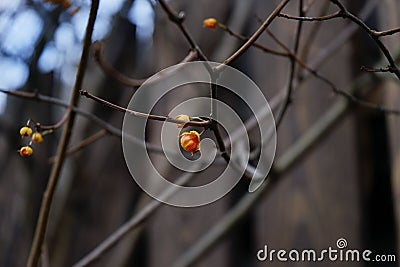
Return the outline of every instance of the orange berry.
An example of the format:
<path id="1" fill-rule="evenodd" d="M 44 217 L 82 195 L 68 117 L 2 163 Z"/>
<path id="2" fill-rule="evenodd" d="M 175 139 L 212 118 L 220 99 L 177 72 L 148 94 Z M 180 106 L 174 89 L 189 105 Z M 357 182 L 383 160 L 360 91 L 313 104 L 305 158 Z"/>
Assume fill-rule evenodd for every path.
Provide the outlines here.
<path id="1" fill-rule="evenodd" d="M 189 132 L 185 132 L 180 135 L 180 142 L 181 146 L 185 151 L 193 153 L 198 151 L 200 148 L 200 134 L 196 131 L 191 131 Z"/>
<path id="2" fill-rule="evenodd" d="M 215 29 L 217 25 L 217 20 L 214 18 L 210 18 L 203 20 L 203 26 L 211 29 Z"/>
<path id="3" fill-rule="evenodd" d="M 43 137 L 41 133 L 37 132 L 35 132 L 32 136 L 32 138 L 31 138 L 33 142 L 39 144 L 43 142 Z"/>
<path id="4" fill-rule="evenodd" d="M 23 126 L 20 130 L 20 135 L 23 137 L 31 136 L 32 134 L 32 129 L 28 126 Z"/>
<path id="5" fill-rule="evenodd" d="M 23 157 L 28 157 L 32 155 L 33 153 L 33 149 L 29 146 L 26 146 L 22 147 L 19 151 L 18 149 L 19 154 Z"/>
<path id="6" fill-rule="evenodd" d="M 177 120 L 185 121 L 186 122 L 190 121 L 190 117 L 187 115 L 182 114 L 177 116 L 174 118 Z M 178 126 L 177 124 L 178 128 L 183 128 L 184 126 L 184 124 L 178 124 Z"/>

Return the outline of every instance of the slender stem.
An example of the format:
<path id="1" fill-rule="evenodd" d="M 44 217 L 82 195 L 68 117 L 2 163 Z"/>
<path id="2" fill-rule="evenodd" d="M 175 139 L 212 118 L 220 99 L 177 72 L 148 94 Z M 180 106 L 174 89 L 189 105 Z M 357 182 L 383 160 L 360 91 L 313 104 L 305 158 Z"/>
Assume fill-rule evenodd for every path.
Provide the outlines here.
<path id="1" fill-rule="evenodd" d="M 372 31 L 373 35 L 377 36 L 378 37 L 392 35 L 400 32 L 400 27 L 396 27 L 398 28 L 395 28 L 383 31 L 374 31 L 374 30 Z"/>
<path id="2" fill-rule="evenodd" d="M 322 75 L 315 69 L 314 69 L 308 65 L 302 60 L 294 53 L 271 32 L 268 31 L 269 35 L 284 49 L 288 52 L 291 57 L 296 60 L 299 65 L 310 73 L 314 76 L 329 86 L 333 92 L 348 99 L 350 101 L 362 107 L 393 115 L 400 115 L 400 110 L 387 107 L 377 104 L 366 101 L 362 99 L 358 96 L 356 96 L 346 91 L 339 88 L 331 81 L 327 78 Z M 396 56 L 396 60 L 400 57 Z"/>
<path id="3" fill-rule="evenodd" d="M 276 127 L 278 128 L 282 121 L 285 114 L 288 109 L 288 108 L 292 101 L 292 94 L 296 77 L 296 64 L 298 60 L 296 60 L 298 51 L 299 49 L 301 32 L 303 23 L 302 21 L 299 21 L 297 27 L 295 36 L 295 40 L 293 56 L 290 57 L 290 68 L 289 81 L 288 83 L 286 97 L 281 110 L 277 117 L 276 122 Z M 304 16 L 303 9 L 303 0 L 299 0 L 299 12 L 300 16 Z"/>
<path id="4" fill-rule="evenodd" d="M 101 42 L 98 41 L 93 44 L 94 50 L 94 57 L 96 61 L 105 74 L 109 75 L 111 77 L 122 84 L 131 87 L 138 87 L 142 85 L 146 80 L 147 79 L 134 79 L 126 76 L 118 71 L 106 62 L 102 55 L 103 45 Z M 198 56 L 197 50 L 193 49 L 191 50 L 190 50 L 187 56 L 181 61 L 179 62 L 182 63 L 189 62 L 195 60 Z"/>
<path id="5" fill-rule="evenodd" d="M 61 119 L 55 124 L 53 125 L 44 125 L 40 124 L 37 126 L 41 129 L 46 130 L 55 130 L 59 128 L 64 125 L 67 121 L 70 114 L 71 110 L 72 109 L 68 108 Z"/>
<path id="6" fill-rule="evenodd" d="M 399 79 L 400 79 L 400 70 L 395 63 L 395 61 L 391 55 L 389 51 L 382 41 L 379 39 L 380 35 L 376 35 L 374 31 L 369 27 L 365 24 L 365 22 L 347 10 L 345 6 L 338 0 L 330 0 L 331 2 L 337 6 L 340 10 L 341 17 L 346 18 L 352 21 L 364 30 L 374 41 L 386 58 L 389 63 L 389 64 L 392 69 L 392 73 Z"/>
<path id="7" fill-rule="evenodd" d="M 378 68 L 370 68 L 365 66 L 361 66 L 360 70 L 362 71 L 369 72 L 374 72 L 372 73 L 381 72 L 393 72 L 393 70 L 390 66 Z"/>
<path id="8" fill-rule="evenodd" d="M 341 17 L 342 16 L 340 11 L 335 12 L 335 13 L 323 16 L 317 17 L 311 17 L 297 16 L 293 16 L 288 14 L 282 13 L 279 14 L 279 18 L 280 17 L 292 20 L 305 21 L 309 21 L 307 22 L 314 21 L 320 21 L 329 20 L 335 18 Z"/>
<path id="9" fill-rule="evenodd" d="M 84 96 L 95 101 L 114 109 L 121 112 L 127 113 L 134 116 L 148 119 L 152 120 L 169 122 L 177 124 L 183 124 L 187 126 L 208 127 L 210 125 L 210 121 L 188 121 L 190 122 L 179 120 L 165 116 L 155 115 L 144 113 L 132 110 L 116 105 L 92 94 L 85 90 L 81 90 L 80 93 Z"/>
<path id="10" fill-rule="evenodd" d="M 400 27 L 380 32 L 373 30 L 360 18 L 348 11 L 344 5 L 338 0 L 329 0 L 339 8 L 338 12 L 326 17 L 322 19 L 317 17 L 313 18 L 305 17 L 301 17 L 303 16 L 298 17 L 282 14 L 279 15 L 288 19 L 292 19 L 304 21 L 326 20 L 340 17 L 350 20 L 356 24 L 366 32 L 373 40 L 384 55 L 389 63 L 388 71 L 396 75 L 397 78 L 400 79 L 400 70 L 397 66 L 394 59 L 387 48 L 384 44 L 379 38 L 383 36 L 394 34 L 400 32 Z"/>
<path id="11" fill-rule="evenodd" d="M 234 53 L 228 58 L 220 65 L 215 68 L 217 71 L 221 71 L 224 67 L 224 66 L 229 64 L 240 56 L 258 39 L 264 31 L 272 22 L 278 15 L 284 7 L 288 4 L 290 0 L 282 0 L 280 3 L 264 22 L 257 30 L 248 40 L 245 44 L 244 44 Z"/>
<path id="12" fill-rule="evenodd" d="M 8 90 L 0 89 L 0 92 L 16 97 L 46 103 L 68 108 L 69 104 L 59 99 L 35 93 L 24 92 L 18 91 L 12 91 Z M 81 109 L 77 107 L 73 107 L 72 110 L 76 113 L 88 119 L 100 127 L 106 130 L 110 134 L 117 137 L 122 137 L 122 132 L 120 128 L 115 127 L 109 123 L 103 120 L 91 113 L 85 110 Z M 164 154 L 165 151 L 158 145 L 153 144 L 146 141 L 146 147 L 149 151 L 157 153 Z M 127 135 L 127 138 L 133 142 L 142 144 L 144 140 L 139 140 L 136 136 Z M 173 154 L 173 152 L 169 150 L 168 154 Z"/>
<path id="13" fill-rule="evenodd" d="M 58 181 L 65 158 L 65 154 L 71 135 L 73 128 L 75 116 L 75 112 L 72 111 L 68 117 L 65 127 L 64 127 L 60 142 L 57 151 L 57 159 L 51 171 L 50 177 L 44 193 L 41 206 L 38 220 L 35 231 L 34 237 L 27 264 L 28 267 L 37 267 L 41 252 L 41 250 L 45 237 L 49 214 L 55 189 Z M 99 5 L 99 0 L 92 0 L 88 22 L 84 39 L 82 53 L 77 72 L 75 81 L 70 100 L 70 109 L 76 106 L 79 98 L 79 91 L 82 85 L 83 80 L 87 64 L 94 25 L 97 16 L 97 12 Z"/>
<path id="14" fill-rule="evenodd" d="M 97 41 L 93 44 L 94 54 L 94 58 L 100 67 L 103 71 L 105 73 L 117 81 L 124 85 L 131 87 L 138 87 L 146 80 L 144 79 L 134 79 L 126 76 L 118 71 L 110 65 L 105 61 L 102 55 L 103 48 L 103 44 L 101 42 Z"/>
<path id="15" fill-rule="evenodd" d="M 96 141 L 107 135 L 108 133 L 106 129 L 103 129 L 99 131 L 88 137 L 84 139 L 76 145 L 66 151 L 66 156 L 70 156 L 76 153 L 81 150 L 90 145 Z M 55 155 L 54 157 L 49 158 L 49 163 L 54 163 L 54 162 L 56 159 Z"/>
<path id="16" fill-rule="evenodd" d="M 251 45 L 263 51 L 264 52 L 279 56 L 288 57 L 289 55 L 285 52 L 283 52 L 271 49 L 260 44 L 256 42 Z M 240 40 L 244 41 L 248 41 L 249 39 L 249 37 L 247 37 L 235 32 L 232 30 L 227 26 L 221 23 L 218 23 L 218 25 L 221 29 L 225 31 L 229 34 Z"/>
<path id="17" fill-rule="evenodd" d="M 208 59 L 198 45 L 184 24 L 183 24 L 185 17 L 183 12 L 178 13 L 174 10 L 172 8 L 165 0 L 158 0 L 161 6 L 167 14 L 170 20 L 176 24 L 177 24 L 180 30 L 185 37 L 189 44 L 191 48 L 196 50 L 198 53 L 200 59 L 204 61 L 208 61 Z"/>

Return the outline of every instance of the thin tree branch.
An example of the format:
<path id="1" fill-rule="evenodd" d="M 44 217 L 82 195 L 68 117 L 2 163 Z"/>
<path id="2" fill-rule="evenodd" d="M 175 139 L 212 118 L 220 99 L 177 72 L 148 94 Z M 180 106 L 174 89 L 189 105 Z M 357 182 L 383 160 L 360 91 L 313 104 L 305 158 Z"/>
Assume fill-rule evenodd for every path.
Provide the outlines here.
<path id="1" fill-rule="evenodd" d="M 76 145 L 72 147 L 66 151 L 66 156 L 70 156 L 78 152 L 83 149 L 92 144 L 103 137 L 107 135 L 108 133 L 106 129 L 103 129 L 99 131 L 88 137 L 84 139 Z M 49 158 L 49 163 L 54 163 L 56 159 L 55 155 L 54 157 Z"/>
<path id="2" fill-rule="evenodd" d="M 378 31 L 372 30 L 372 34 L 375 36 L 379 37 L 391 35 L 395 34 L 400 32 L 400 27 L 396 27 L 398 28 L 395 28 L 383 31 Z"/>
<path id="3" fill-rule="evenodd" d="M 327 19 L 339 18 L 339 17 L 351 20 L 366 32 L 373 40 L 384 55 L 389 63 L 390 68 L 392 73 L 396 75 L 396 76 L 400 81 L 400 69 L 396 65 L 394 60 L 390 52 L 384 44 L 378 37 L 384 36 L 389 34 L 393 34 L 400 31 L 400 29 L 395 29 L 384 32 L 378 32 L 373 30 L 361 19 L 349 11 L 347 9 L 339 0 L 330 0 L 330 2 L 337 6 L 339 9 L 335 16 L 332 16 Z M 315 21 L 305 17 L 297 17 L 289 16 L 288 19 L 296 19 L 302 21 Z M 316 17 L 315 20 L 319 20 Z"/>
<path id="4" fill-rule="evenodd" d="M 215 245 L 220 241 L 233 229 L 235 225 L 243 219 L 246 215 L 262 197 L 269 194 L 283 178 L 288 176 L 282 176 L 304 157 L 309 154 L 319 141 L 323 140 L 333 128 L 350 109 L 350 102 L 346 99 L 339 99 L 309 130 L 274 163 L 270 174 L 262 186 L 256 191 L 250 194 L 246 194 L 222 219 L 203 235 L 197 243 L 186 251 L 175 263 L 172 267 L 185 267 L 194 265 L 198 261 Z M 360 88 L 375 81 L 367 76 L 363 76 L 356 80 L 353 89 Z"/>
<path id="5" fill-rule="evenodd" d="M 289 81 L 288 83 L 286 97 L 281 110 L 277 117 L 276 122 L 276 127 L 278 128 L 282 121 L 285 114 L 288 109 L 288 108 L 292 101 L 292 95 L 293 89 L 295 85 L 296 73 L 296 63 L 301 60 L 298 59 L 297 54 L 299 49 L 301 32 L 303 23 L 302 21 L 299 21 L 297 27 L 295 35 L 294 48 L 293 52 L 289 58 L 290 60 L 290 68 Z M 304 15 L 303 8 L 303 0 L 299 0 L 299 15 L 302 16 Z"/>
<path id="6" fill-rule="evenodd" d="M 96 61 L 99 65 L 103 72 L 122 84 L 131 87 L 138 87 L 142 85 L 146 80 L 147 79 L 135 79 L 128 77 L 125 75 L 121 73 L 114 68 L 105 61 L 102 55 L 103 45 L 101 42 L 98 41 L 93 44 L 94 50 L 94 57 Z M 198 58 L 197 50 L 193 49 L 191 50 L 190 50 L 187 56 L 181 61 L 178 63 L 183 63 L 192 61 Z"/>
<path id="7" fill-rule="evenodd" d="M 313 27 L 310 29 L 309 34 L 305 39 L 303 42 L 303 48 L 299 55 L 300 58 L 306 62 L 309 55 L 311 51 L 311 48 L 317 36 L 317 34 L 322 25 L 322 23 L 314 23 Z M 321 16 L 326 13 L 329 9 L 330 3 L 326 0 L 322 5 L 319 11 L 320 16 Z M 300 69 L 297 75 L 297 79 L 300 80 L 301 74 L 301 73 Z M 308 11 L 308 8 L 305 7 L 303 10 L 305 15 Z"/>
<path id="8" fill-rule="evenodd" d="M 208 61 L 208 59 L 198 45 L 184 24 L 185 16 L 183 12 L 178 13 L 172 9 L 172 7 L 164 0 L 158 0 L 158 1 L 163 9 L 167 14 L 170 20 L 176 24 L 188 42 L 191 48 L 196 50 L 198 53 L 200 59 L 204 61 Z"/>
<path id="9" fill-rule="evenodd" d="M 67 148 L 71 135 L 75 118 L 75 114 L 71 109 L 76 106 L 79 98 L 79 91 L 82 85 L 83 80 L 87 64 L 93 31 L 99 5 L 99 0 L 92 0 L 89 17 L 84 38 L 81 59 L 79 63 L 74 86 L 72 92 L 68 112 L 70 113 L 63 131 L 57 151 L 57 159 L 51 171 L 50 177 L 44 193 L 40 209 L 39 216 L 35 231 L 34 237 L 27 264 L 28 267 L 37 267 L 41 252 L 41 250 L 45 236 L 48 220 L 51 205 L 56 186 L 59 178 L 64 161 Z"/>
<path id="10" fill-rule="evenodd" d="M 59 99 L 35 93 L 16 91 L 12 91 L 8 90 L 0 89 L 0 92 L 16 97 L 30 100 L 35 101 L 56 105 L 62 107 L 68 108 L 69 104 Z M 102 128 L 112 135 L 118 137 L 122 137 L 122 133 L 121 129 L 117 128 L 112 125 L 89 112 L 81 109 L 77 107 L 73 107 L 72 111 L 88 119 Z M 164 154 L 165 151 L 159 146 L 151 143 L 145 142 L 145 146 L 149 151 L 157 153 Z M 129 140 L 138 144 L 142 144 L 144 142 L 136 137 L 130 135 L 126 135 Z M 169 154 L 173 155 L 173 151 L 168 151 Z"/>
<path id="11" fill-rule="evenodd" d="M 377 104 L 366 101 L 350 93 L 340 89 L 336 87 L 334 83 L 322 75 L 315 69 L 314 69 L 308 65 L 293 52 L 271 32 L 267 29 L 268 34 L 273 38 L 276 43 L 280 46 L 288 53 L 289 57 L 294 58 L 302 68 L 312 75 L 319 79 L 331 87 L 332 91 L 337 94 L 344 97 L 360 106 L 389 114 L 400 115 L 400 110 L 395 109 L 386 107 L 382 105 Z M 328 54 L 329 53 L 322 53 L 321 52 L 322 56 L 315 59 L 312 64 L 317 67 Z M 393 72 L 393 70 L 389 65 L 387 68 L 383 69 L 377 69 L 377 71 L 368 71 L 371 72 L 379 72 L 379 70 L 382 70 L 382 72 L 385 72 L 385 69 L 388 69 L 386 72 Z M 332 43 L 335 44 L 326 50 L 333 52 L 334 48 L 338 47 L 341 44 L 339 43 Z M 299 75 L 299 81 L 304 80 L 305 75 Z M 367 10 L 370 10 L 370 6 L 366 6 L 362 13 Z M 344 42 L 346 38 L 340 38 L 341 41 Z M 398 55 L 395 60 L 398 61 Z M 347 35 L 348 39 L 351 35 Z M 277 119 L 279 120 L 280 115 Z M 356 27 L 353 28 L 356 29 Z"/>
<path id="12" fill-rule="evenodd" d="M 169 122 L 177 124 L 183 124 L 186 126 L 191 126 L 204 127 L 206 128 L 210 126 L 211 122 L 207 120 L 208 121 L 194 121 L 196 120 L 186 121 L 179 120 L 166 116 L 154 115 L 140 112 L 127 109 L 107 101 L 101 98 L 89 93 L 89 92 L 85 90 L 81 90 L 80 93 L 84 96 L 97 102 L 121 112 L 127 113 L 134 116 L 148 119 L 152 120 Z"/>
<path id="13" fill-rule="evenodd" d="M 289 56 L 287 53 L 271 49 L 260 44 L 256 42 L 251 45 L 258 48 L 264 52 L 279 56 L 287 57 Z M 227 26 L 221 23 L 218 23 L 218 25 L 221 29 L 225 31 L 229 34 L 238 39 L 244 41 L 248 41 L 249 39 L 249 37 L 247 37 L 235 32 L 232 30 Z"/>
<path id="14" fill-rule="evenodd" d="M 289 48 L 276 37 L 272 32 L 268 31 L 271 37 L 283 48 L 290 54 L 290 56 L 296 60 L 300 66 L 306 70 L 314 76 L 329 86 L 333 92 L 346 98 L 350 101 L 362 107 L 363 107 L 379 111 L 384 113 L 396 115 L 400 115 L 400 110 L 390 108 L 377 104 L 366 101 L 344 90 L 340 89 L 331 81 L 327 78 L 322 75 L 316 70 L 312 68 L 305 63 L 300 59 L 298 58 L 296 54 L 289 50 Z"/>
<path id="15" fill-rule="evenodd" d="M 370 68 L 365 66 L 361 66 L 360 70 L 362 71 L 375 73 L 380 72 L 382 73 L 387 72 L 393 72 L 394 70 L 390 66 L 378 68 Z"/>
<path id="16" fill-rule="evenodd" d="M 147 79 L 135 79 L 128 77 L 125 75 L 121 73 L 114 68 L 105 61 L 102 55 L 103 48 L 103 44 L 101 42 L 97 41 L 93 44 L 94 54 L 93 53 L 94 57 L 95 60 L 103 71 L 103 72 L 122 84 L 131 87 L 138 87 Z"/>
<path id="17" fill-rule="evenodd" d="M 110 235 L 94 249 L 78 261 L 71 267 L 82 267 L 87 266 L 91 264 L 97 260 L 108 251 L 117 244 L 118 241 L 124 237 L 128 233 L 133 230 L 140 225 L 146 220 L 148 219 L 150 215 L 154 213 L 157 209 L 163 205 L 163 204 L 159 199 L 166 200 L 176 192 L 181 187 L 170 187 L 161 193 L 158 199 L 155 199 L 154 199 L 115 231 L 115 232 Z M 179 185 L 183 185 L 190 181 L 193 176 L 193 173 L 185 173 L 173 183 Z"/>
<path id="18" fill-rule="evenodd" d="M 329 0 L 333 3 L 338 6 L 338 7 L 341 11 L 342 16 L 343 18 L 347 18 L 349 19 L 361 27 L 375 42 L 388 61 L 390 66 L 393 70 L 393 72 L 392 73 L 396 75 L 399 80 L 400 80 L 400 69 L 396 66 L 395 61 L 387 48 L 379 38 L 379 36 L 374 35 L 373 30 L 369 27 L 359 18 L 347 10 L 343 4 L 340 1 L 336 0 Z"/>
<path id="19" fill-rule="evenodd" d="M 264 31 L 272 22 L 289 2 L 291 0 L 282 0 L 280 3 L 269 16 L 254 34 L 250 37 L 248 41 L 244 44 L 234 53 L 228 58 L 220 65 L 216 67 L 215 68 L 216 71 L 221 71 L 224 67 L 224 65 L 228 65 L 229 64 L 244 53 L 261 35 Z"/>
<path id="20" fill-rule="evenodd" d="M 277 16 L 284 18 L 292 20 L 305 21 L 309 21 L 307 22 L 314 21 L 319 21 L 332 20 L 330 19 L 341 17 L 341 12 L 339 11 L 336 12 L 328 15 L 316 17 L 315 17 L 293 16 L 288 14 L 282 13 L 281 13 Z"/>

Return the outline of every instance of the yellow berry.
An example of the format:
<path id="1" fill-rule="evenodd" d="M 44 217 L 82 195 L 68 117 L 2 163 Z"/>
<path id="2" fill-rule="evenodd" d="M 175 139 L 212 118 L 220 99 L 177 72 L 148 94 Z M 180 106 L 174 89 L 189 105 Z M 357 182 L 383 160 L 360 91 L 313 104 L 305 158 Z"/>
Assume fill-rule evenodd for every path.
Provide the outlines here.
<path id="1" fill-rule="evenodd" d="M 23 157 L 28 157 L 32 155 L 33 153 L 33 149 L 29 146 L 26 146 L 22 147 L 19 151 L 18 149 L 19 154 Z"/>
<path id="2" fill-rule="evenodd" d="M 215 29 L 217 25 L 217 20 L 214 18 L 210 18 L 203 20 L 203 26 L 211 29 Z"/>
<path id="3" fill-rule="evenodd" d="M 187 115 L 182 114 L 175 117 L 176 120 L 180 120 L 183 121 L 188 122 L 190 121 L 190 117 Z M 179 124 L 177 125 L 179 128 L 183 128 L 184 126 L 184 124 Z"/>
<path id="4" fill-rule="evenodd" d="M 23 137 L 31 136 L 32 134 L 32 129 L 28 126 L 23 126 L 20 130 L 20 135 Z"/>
<path id="5" fill-rule="evenodd" d="M 40 144 L 42 141 L 43 143 L 43 137 L 41 133 L 37 132 L 35 132 L 32 136 L 31 140 L 35 143 Z"/>
<path id="6" fill-rule="evenodd" d="M 189 132 L 185 132 L 180 135 L 180 142 L 181 146 L 185 151 L 193 153 L 198 151 L 200 148 L 200 134 L 196 131 L 191 131 Z"/>

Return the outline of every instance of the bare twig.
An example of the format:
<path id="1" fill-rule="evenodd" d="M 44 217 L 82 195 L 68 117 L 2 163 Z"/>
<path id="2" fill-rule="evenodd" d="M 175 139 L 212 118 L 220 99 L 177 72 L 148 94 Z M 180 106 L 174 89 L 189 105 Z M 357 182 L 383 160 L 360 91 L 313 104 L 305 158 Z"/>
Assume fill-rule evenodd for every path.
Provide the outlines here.
<path id="1" fill-rule="evenodd" d="M 147 79 L 134 79 L 126 76 L 118 71 L 110 65 L 105 61 L 102 55 L 103 48 L 103 44 L 101 42 L 97 41 L 93 44 L 94 53 L 94 57 L 96 61 L 102 70 L 108 75 L 113 78 L 120 83 L 130 87 L 138 87 Z"/>
<path id="2" fill-rule="evenodd" d="M 211 78 L 210 90 L 211 106 L 211 110 L 210 115 L 211 119 L 210 128 L 214 134 L 216 139 L 221 156 L 228 162 L 230 158 L 226 150 L 224 142 L 219 130 L 217 122 L 213 118 L 214 113 L 215 109 L 212 99 L 216 98 L 217 91 L 217 87 L 215 81 L 216 77 L 216 71 L 212 69 L 209 63 L 207 58 L 193 38 L 190 33 L 185 26 L 183 22 L 185 17 L 183 12 L 177 13 L 167 4 L 165 0 L 159 0 L 160 4 L 169 17 L 169 19 L 177 25 L 186 39 L 189 43 L 192 49 L 195 49 L 198 53 L 200 60 L 204 61 L 204 65 L 208 72 Z"/>
<path id="3" fill-rule="evenodd" d="M 322 75 L 316 70 L 312 68 L 297 57 L 297 55 L 292 52 L 289 48 L 276 37 L 272 32 L 268 31 L 269 35 L 283 48 L 290 54 L 290 56 L 296 60 L 300 66 L 317 78 L 328 85 L 332 90 L 333 92 L 346 98 L 350 101 L 360 106 L 371 109 L 390 114 L 396 115 L 400 115 L 400 110 L 390 108 L 377 104 L 369 102 L 364 100 L 359 97 L 339 88 L 331 81 L 327 78 Z"/>
<path id="4" fill-rule="evenodd" d="M 389 63 L 390 68 L 392 69 L 392 73 L 396 75 L 399 80 L 400 78 L 400 69 L 396 66 L 395 61 L 387 48 L 384 44 L 379 38 L 379 36 L 376 36 L 371 28 L 364 23 L 365 22 L 347 10 L 343 4 L 340 1 L 336 0 L 331 0 L 331 2 L 338 6 L 338 7 L 341 11 L 342 17 L 350 19 L 352 21 L 358 25 L 372 38 L 386 58 Z"/>
<path id="5" fill-rule="evenodd" d="M 59 99 L 43 95 L 36 93 L 23 92 L 19 91 L 15 91 L 0 89 L 0 92 L 4 93 L 8 95 L 20 98 L 56 105 L 62 107 L 68 108 L 69 104 Z M 97 125 L 105 130 L 110 134 L 117 137 L 122 137 L 122 133 L 121 129 L 117 128 L 93 114 L 77 107 L 73 107 L 72 111 L 88 119 Z M 145 142 L 145 146 L 149 151 L 162 154 L 165 152 L 160 146 L 147 142 Z M 138 144 L 142 144 L 144 140 L 139 140 L 136 136 L 126 135 L 129 140 L 133 142 Z M 171 155 L 175 154 L 171 151 L 167 152 Z"/>
<path id="6" fill-rule="evenodd" d="M 103 129 L 99 131 L 88 137 L 84 139 L 76 145 L 72 147 L 66 151 L 66 156 L 70 156 L 76 153 L 81 150 L 90 145 L 96 141 L 107 135 L 107 130 Z M 54 163 L 54 162 L 56 159 L 55 155 L 54 157 L 49 158 L 49 163 Z"/>
<path id="7" fill-rule="evenodd" d="M 395 34 L 400 32 L 400 27 L 396 27 L 398 28 L 395 28 L 383 31 L 378 31 L 372 30 L 372 34 L 375 36 L 379 37 L 391 35 Z"/>
<path id="8" fill-rule="evenodd" d="M 395 74 L 398 79 L 400 79 L 400 69 L 396 65 L 394 60 L 390 52 L 384 44 L 379 38 L 383 36 L 396 33 L 400 31 L 400 28 L 398 28 L 386 31 L 380 32 L 373 30 L 361 19 L 349 11 L 347 9 L 339 0 L 330 0 L 330 2 L 334 4 L 339 8 L 338 12 L 324 19 L 325 20 L 336 18 L 343 18 L 348 19 L 355 23 L 369 35 L 373 40 L 384 55 L 388 62 L 392 73 Z M 301 17 L 303 16 L 297 17 L 282 15 L 289 19 L 294 19 L 302 21 L 311 21 L 320 20 L 319 18 Z"/>
<path id="9" fill-rule="evenodd" d="M 224 65 L 227 65 L 240 56 L 259 38 L 264 31 L 272 22 L 278 15 L 282 10 L 288 3 L 291 0 L 282 0 L 280 3 L 269 16 L 264 22 L 257 30 L 248 40 L 245 44 L 244 44 L 234 53 L 228 58 L 220 65 L 215 68 L 216 71 L 221 71 L 224 67 Z"/>
<path id="10" fill-rule="evenodd" d="M 289 57 L 290 61 L 290 68 L 289 81 L 288 83 L 286 97 L 281 110 L 277 117 L 276 122 L 276 127 L 278 128 L 281 123 L 286 112 L 288 108 L 292 101 L 292 94 L 295 84 L 296 74 L 295 76 L 296 70 L 296 63 L 301 60 L 297 58 L 297 53 L 299 49 L 301 32 L 302 28 L 302 21 L 299 21 L 297 27 L 295 35 L 294 48 L 293 53 L 290 53 L 291 56 Z M 299 12 L 300 16 L 304 16 L 303 9 L 303 0 L 299 0 Z"/>
<path id="11" fill-rule="evenodd" d="M 75 118 L 75 114 L 72 110 L 66 122 L 57 151 L 57 159 L 51 171 L 50 177 L 44 193 L 38 220 L 35 231 L 34 238 L 30 252 L 27 267 L 37 267 L 41 252 L 41 250 L 45 236 L 49 213 L 52 202 L 52 200 L 65 158 L 65 154 L 71 135 Z M 99 0 L 92 0 L 90 12 L 84 40 L 81 58 L 78 68 L 75 82 L 70 99 L 69 110 L 76 105 L 79 98 L 79 91 L 82 85 L 83 80 L 87 64 L 92 35 L 99 5 Z"/>
<path id="12" fill-rule="evenodd" d="M 340 11 L 335 12 L 335 13 L 323 16 L 315 17 L 294 16 L 288 14 L 282 13 L 281 13 L 277 16 L 284 18 L 292 20 L 305 21 L 309 21 L 307 22 L 314 21 L 319 21 L 332 20 L 330 19 L 341 17 L 341 15 Z"/>
<path id="13" fill-rule="evenodd" d="M 85 90 L 81 90 L 80 93 L 84 96 L 95 101 L 114 109 L 118 111 L 126 113 L 134 116 L 148 119 L 152 120 L 169 122 L 177 124 L 183 124 L 187 126 L 192 126 L 203 127 L 207 128 L 211 124 L 210 121 L 194 121 L 196 120 L 186 121 L 179 120 L 166 116 L 154 115 L 140 112 L 131 110 L 117 105 L 107 101 L 101 98 L 89 93 L 89 92 Z"/>
<path id="14" fill-rule="evenodd" d="M 362 71 L 375 73 L 380 72 L 391 72 L 395 71 L 389 66 L 380 68 L 370 68 L 365 66 L 361 66 L 360 70 Z"/>
<path id="15" fill-rule="evenodd" d="M 348 40 L 355 34 L 358 28 L 356 24 L 352 24 L 347 26 L 344 30 L 334 37 L 332 41 L 328 43 L 326 47 L 322 48 L 315 57 L 311 58 L 308 66 L 314 69 L 318 69 L 330 56 L 334 55 L 335 51 L 338 49 Z M 376 6 L 377 6 L 378 2 L 377 0 L 373 0 L 368 2 L 359 13 L 360 18 L 367 19 L 373 11 Z M 300 74 L 299 78 L 299 82 L 303 82 L 312 74 L 304 69 Z"/>
<path id="16" fill-rule="evenodd" d="M 120 83 L 130 87 L 138 87 L 142 85 L 146 80 L 147 79 L 135 79 L 128 77 L 125 75 L 121 73 L 114 68 L 105 61 L 102 55 L 103 45 L 101 42 L 98 41 L 93 44 L 94 50 L 94 57 L 96 61 L 104 72 L 104 73 L 108 75 Z M 194 60 L 198 57 L 197 53 L 197 50 L 193 50 L 195 49 L 189 51 L 188 55 L 181 61 L 178 63 L 182 63 L 189 62 Z"/>
<path id="17" fill-rule="evenodd" d="M 287 57 L 288 55 L 287 53 L 271 49 L 260 44 L 256 42 L 251 45 L 258 48 L 264 52 L 279 56 Z M 248 41 L 249 39 L 249 37 L 247 37 L 235 32 L 232 30 L 227 26 L 221 23 L 218 23 L 218 25 L 221 29 L 225 31 L 229 34 L 240 40 L 244 41 Z"/>
<path id="18" fill-rule="evenodd" d="M 191 48 L 196 50 L 198 53 L 200 59 L 204 61 L 208 61 L 208 59 L 198 45 L 184 24 L 185 17 L 183 12 L 178 13 L 172 9 L 172 7 L 164 0 L 158 0 L 160 4 L 163 9 L 167 14 L 170 20 L 176 24 L 188 42 Z"/>
<path id="19" fill-rule="evenodd" d="M 376 110 L 382 112 L 390 114 L 398 115 L 400 114 L 400 110 L 390 108 L 377 104 L 362 100 L 362 99 L 344 90 L 342 90 L 335 86 L 335 84 L 325 77 L 319 73 L 316 69 L 323 59 L 327 57 L 328 53 L 323 53 L 318 57 L 314 59 L 313 63 L 308 65 L 293 52 L 270 31 L 267 29 L 268 34 L 273 38 L 275 42 L 285 50 L 291 58 L 295 59 L 302 68 L 315 77 L 319 79 L 331 87 L 332 91 L 337 94 L 347 98 L 348 100 L 353 102 L 363 107 Z M 343 42 L 347 39 L 344 38 L 339 38 L 341 42 L 331 43 L 333 44 L 327 51 L 331 52 Z M 384 73 L 386 68 L 388 70 L 385 72 L 393 72 L 393 69 L 389 66 L 382 69 L 376 69 L 378 71 L 373 71 L 369 68 L 370 72 L 378 72 L 380 70 Z M 304 80 L 306 74 L 300 74 L 299 81 Z M 346 37 L 349 38 L 350 36 L 347 31 L 345 31 Z M 369 10 L 370 6 L 366 6 L 366 9 L 362 12 L 363 14 L 365 10 Z M 316 66 L 312 69 L 311 65 Z M 354 26 L 353 29 L 357 29 Z"/>
<path id="20" fill-rule="evenodd" d="M 322 25 L 321 23 L 314 23 L 314 24 L 310 31 L 309 30 L 309 35 L 307 36 L 303 42 L 303 48 L 301 52 L 300 51 L 299 56 L 303 61 L 307 62 L 307 59 L 311 51 L 312 46 L 317 36 L 317 34 Z M 330 3 L 326 0 L 322 5 L 319 11 L 320 16 L 321 16 L 326 13 L 329 9 Z M 301 80 L 302 72 L 299 70 L 297 74 L 297 78 L 299 81 Z M 304 14 L 306 14 L 308 10 L 305 6 L 304 10 Z"/>

